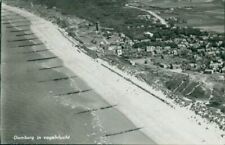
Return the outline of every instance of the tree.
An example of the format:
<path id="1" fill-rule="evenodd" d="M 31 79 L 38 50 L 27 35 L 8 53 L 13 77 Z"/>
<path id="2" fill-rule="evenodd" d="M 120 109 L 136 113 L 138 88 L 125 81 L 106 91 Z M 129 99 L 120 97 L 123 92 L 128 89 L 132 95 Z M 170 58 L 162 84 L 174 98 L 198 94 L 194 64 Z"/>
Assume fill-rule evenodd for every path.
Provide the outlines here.
<path id="1" fill-rule="evenodd" d="M 225 53 L 221 53 L 220 56 L 225 62 Z"/>

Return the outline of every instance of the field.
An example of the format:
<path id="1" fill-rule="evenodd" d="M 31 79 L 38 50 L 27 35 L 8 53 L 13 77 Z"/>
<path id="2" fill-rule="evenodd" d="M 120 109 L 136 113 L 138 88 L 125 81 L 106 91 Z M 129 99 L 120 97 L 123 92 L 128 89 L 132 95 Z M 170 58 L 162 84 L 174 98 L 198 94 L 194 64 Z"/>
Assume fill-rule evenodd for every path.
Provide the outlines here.
<path id="1" fill-rule="evenodd" d="M 131 1 L 135 2 L 133 1 L 139 2 L 153 6 L 167 8 L 171 8 L 190 6 L 195 6 L 197 5 L 201 7 L 209 7 L 218 6 L 223 7 L 222 3 L 224 2 L 221 0 L 131 0 Z"/>
<path id="2" fill-rule="evenodd" d="M 185 23 L 179 25 L 184 26 L 190 26 L 202 28 L 206 30 L 220 32 L 224 32 L 224 2 L 221 0 L 159 0 L 161 1 L 153 0 L 136 0 L 135 3 L 131 0 L 131 3 L 145 7 L 146 9 L 150 9 L 154 11 L 159 12 L 161 16 L 165 18 L 172 17 L 178 17 L 184 21 Z"/>
<path id="3" fill-rule="evenodd" d="M 45 4 L 49 8 L 55 7 L 60 10 L 63 14 L 68 15 L 75 15 L 79 17 L 90 21 L 94 23 L 98 22 L 104 27 L 109 27 L 121 32 L 125 29 L 126 25 L 126 23 L 130 22 L 130 19 L 134 18 L 138 15 L 143 13 L 142 11 L 125 8 L 124 7 L 126 3 L 126 0 L 94 0 L 96 1 L 90 0 L 69 0 L 65 1 L 59 0 L 31 0 L 34 2 L 32 3 Z"/>

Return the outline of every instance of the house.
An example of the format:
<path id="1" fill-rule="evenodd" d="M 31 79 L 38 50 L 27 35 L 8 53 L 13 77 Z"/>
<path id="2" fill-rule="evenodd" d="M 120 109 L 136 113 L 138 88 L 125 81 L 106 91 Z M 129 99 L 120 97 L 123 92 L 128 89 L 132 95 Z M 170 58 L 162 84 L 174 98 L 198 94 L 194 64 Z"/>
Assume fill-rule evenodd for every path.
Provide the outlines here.
<path id="1" fill-rule="evenodd" d="M 175 57 L 176 56 L 178 55 L 178 51 L 177 50 L 173 50 L 172 53 Z"/>
<path id="2" fill-rule="evenodd" d="M 131 40 L 127 40 L 126 43 L 130 46 L 132 47 L 134 44 L 135 43 Z"/>
<path id="3" fill-rule="evenodd" d="M 143 39 L 139 42 L 150 42 L 150 40 L 148 39 Z"/>
<path id="4" fill-rule="evenodd" d="M 119 37 L 124 38 L 126 37 L 124 33 L 120 33 L 119 36 Z"/>
<path id="5" fill-rule="evenodd" d="M 186 65 L 186 69 L 189 70 L 196 70 L 197 66 L 197 64 L 195 63 L 190 63 Z"/>
<path id="6" fill-rule="evenodd" d="M 175 38 L 174 41 L 174 43 L 179 44 L 181 40 L 180 38 Z"/>
<path id="7" fill-rule="evenodd" d="M 145 52 L 154 52 L 155 48 L 155 46 L 147 46 L 145 50 L 147 51 Z"/>
<path id="8" fill-rule="evenodd" d="M 151 19 L 151 15 L 138 15 L 137 19 L 138 18 L 142 20 L 150 20 Z"/>
<path id="9" fill-rule="evenodd" d="M 214 51 L 216 55 L 217 55 L 221 54 L 220 50 L 215 50 L 217 51 Z"/>
<path id="10" fill-rule="evenodd" d="M 130 60 L 129 59 L 129 63 L 134 66 L 136 63 L 134 61 Z"/>
<path id="11" fill-rule="evenodd" d="M 181 65 L 179 64 L 170 64 L 170 69 L 181 69 Z"/>
<path id="12" fill-rule="evenodd" d="M 101 41 L 99 44 L 99 46 L 103 49 L 108 49 L 108 42 L 106 41 Z"/>
<path id="13" fill-rule="evenodd" d="M 206 74 L 213 74 L 214 72 L 214 70 L 212 69 L 207 69 L 203 72 Z"/>
<path id="14" fill-rule="evenodd" d="M 181 49 L 186 49 L 186 45 L 184 44 L 178 44 L 178 48 Z"/>
<path id="15" fill-rule="evenodd" d="M 219 58 L 217 58 L 217 62 L 223 65 L 223 59 Z"/>
<path id="16" fill-rule="evenodd" d="M 221 70 L 221 73 L 225 73 L 225 68 L 224 66 Z"/>
<path id="17" fill-rule="evenodd" d="M 213 47 L 211 47 L 212 52 L 213 51 L 215 51 L 219 48 Z"/>
<path id="18" fill-rule="evenodd" d="M 193 59 L 196 61 L 198 61 L 202 59 L 203 58 L 198 55 L 193 55 Z"/>
<path id="19" fill-rule="evenodd" d="M 204 53 L 205 51 L 205 49 L 197 49 L 198 54 L 199 53 L 203 53 L 202 52 Z"/>
<path id="20" fill-rule="evenodd" d="M 202 36 L 203 41 L 204 40 L 208 40 L 208 36 Z"/>
<path id="21" fill-rule="evenodd" d="M 167 65 L 163 63 L 159 63 L 159 66 L 162 68 L 167 68 L 168 66 Z"/>
<path id="22" fill-rule="evenodd" d="M 205 51 L 207 52 L 211 52 L 211 48 L 206 48 Z"/>
<path id="23" fill-rule="evenodd" d="M 144 35 L 147 37 L 153 37 L 155 35 L 153 33 L 149 32 L 144 32 Z"/>
<path id="24" fill-rule="evenodd" d="M 192 47 L 196 49 L 200 47 L 201 45 L 199 43 L 195 43 L 191 45 L 193 46 Z"/>
<path id="25" fill-rule="evenodd" d="M 216 53 L 213 51 L 209 51 L 211 52 L 206 52 L 206 56 L 216 56 Z"/>
<path id="26" fill-rule="evenodd" d="M 210 63 L 209 66 L 210 68 L 215 70 L 222 66 L 222 64 L 220 63 Z"/>
<path id="27" fill-rule="evenodd" d="M 165 46 L 164 49 L 167 50 L 171 50 L 171 46 Z"/>
<path id="28" fill-rule="evenodd" d="M 216 43 L 218 45 L 216 46 L 221 46 L 223 43 L 223 41 L 220 41 Z"/>
<path id="29" fill-rule="evenodd" d="M 156 42 L 157 41 L 161 42 L 162 40 L 162 38 L 156 38 Z"/>
<path id="30" fill-rule="evenodd" d="M 158 50 L 162 50 L 162 47 L 160 46 L 156 46 L 157 51 Z"/>
<path id="31" fill-rule="evenodd" d="M 191 68 L 196 68 L 197 64 L 195 63 L 191 63 L 189 64 Z"/>
<path id="32" fill-rule="evenodd" d="M 123 54 L 122 49 L 118 48 L 116 49 L 116 53 L 119 57 L 120 56 Z"/>
<path id="33" fill-rule="evenodd" d="M 156 54 L 162 54 L 162 53 L 161 49 L 157 49 L 153 52 Z"/>
<path id="34" fill-rule="evenodd" d="M 143 50 L 141 48 L 137 48 L 137 52 L 141 52 Z"/>
<path id="35" fill-rule="evenodd" d="M 115 45 L 110 45 L 108 48 L 108 50 L 114 50 L 119 46 Z"/>

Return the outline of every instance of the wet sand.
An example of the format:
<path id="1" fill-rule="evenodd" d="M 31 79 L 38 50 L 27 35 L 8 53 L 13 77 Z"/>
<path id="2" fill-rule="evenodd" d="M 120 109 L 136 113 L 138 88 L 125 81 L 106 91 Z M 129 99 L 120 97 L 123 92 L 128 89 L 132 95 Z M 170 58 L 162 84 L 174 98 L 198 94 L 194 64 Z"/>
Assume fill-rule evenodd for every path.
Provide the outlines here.
<path id="1" fill-rule="evenodd" d="M 116 135 L 113 134 L 136 128 L 134 124 L 130 121 L 114 107 L 95 111 L 81 112 L 93 109 L 98 109 L 102 107 L 106 107 L 115 104 L 109 104 L 98 94 L 75 74 L 65 67 L 60 59 L 56 57 L 43 45 L 32 46 L 32 44 L 43 43 L 29 30 L 29 21 L 25 20 L 22 24 L 28 24 L 27 26 L 21 26 L 15 27 L 16 23 L 6 23 L 2 25 L 2 98 L 2 143 L 49 143 L 53 144 L 58 143 L 123 143 L 128 144 L 132 143 L 137 144 L 150 144 L 154 142 L 146 136 L 139 130 Z M 55 136 L 53 135 L 69 136 L 69 139 L 59 140 L 48 140 L 42 138 L 45 136 Z M 43 139 L 14 139 L 15 136 L 39 136 Z M 16 28 L 27 30 L 18 32 Z M 44 58 L 51 58 L 53 59 L 38 60 Z M 78 93 L 71 93 L 71 92 L 85 91 Z M 15 17 L 23 19 L 20 15 Z M 33 39 L 31 42 L 25 39 Z M 3 19 L 2 23 L 8 22 Z"/>

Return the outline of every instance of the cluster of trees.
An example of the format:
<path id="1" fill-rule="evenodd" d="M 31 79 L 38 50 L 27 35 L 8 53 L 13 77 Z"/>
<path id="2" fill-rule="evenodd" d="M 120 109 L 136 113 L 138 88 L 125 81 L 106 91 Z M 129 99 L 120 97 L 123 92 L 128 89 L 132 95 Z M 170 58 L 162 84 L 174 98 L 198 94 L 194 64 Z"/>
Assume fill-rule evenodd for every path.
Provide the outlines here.
<path id="1" fill-rule="evenodd" d="M 163 29 L 163 27 L 159 29 L 155 29 L 155 33 L 156 31 L 155 35 L 156 35 L 155 37 L 163 38 L 168 39 L 179 38 L 183 36 L 189 36 L 193 35 L 198 36 L 202 36 L 204 32 L 202 32 L 198 29 L 194 28 L 189 28 L 191 27 L 185 28 L 179 27 L 171 29 L 172 28 L 166 28 L 164 27 Z"/>
<path id="2" fill-rule="evenodd" d="M 110 17 L 116 13 L 122 11 L 119 9 L 123 8 L 126 2 L 126 0 L 65 0 L 67 1 L 59 0 L 22 0 L 25 1 L 28 3 L 35 3 L 47 6 L 47 8 L 51 8 L 55 7 L 59 9 L 63 14 L 75 14 L 80 17 L 87 19 L 91 21 L 95 21 L 96 22 L 98 18 L 101 22 L 101 18 L 108 16 Z"/>
<path id="3" fill-rule="evenodd" d="M 224 52 L 222 53 L 221 51 L 220 56 L 225 62 L 225 53 Z"/>
<path id="4" fill-rule="evenodd" d="M 147 46 L 162 46 L 160 47 L 171 46 L 169 47 L 174 48 L 178 47 L 177 44 L 173 43 L 166 43 L 162 41 L 163 42 L 159 41 L 160 42 L 156 41 L 149 41 L 147 42 L 142 42 L 136 43 L 132 46 L 135 48 L 145 48 Z"/>

